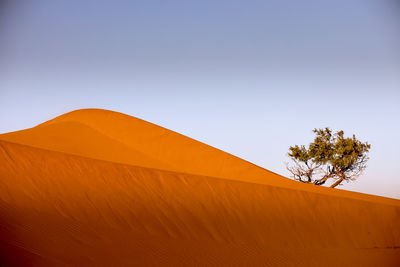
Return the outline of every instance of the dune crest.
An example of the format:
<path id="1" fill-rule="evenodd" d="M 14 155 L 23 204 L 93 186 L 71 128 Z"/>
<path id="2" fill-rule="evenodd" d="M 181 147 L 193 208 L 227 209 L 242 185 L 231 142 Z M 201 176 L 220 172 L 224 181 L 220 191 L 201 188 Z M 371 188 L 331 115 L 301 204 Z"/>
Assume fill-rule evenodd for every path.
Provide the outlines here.
<path id="1" fill-rule="evenodd" d="M 155 160 L 155 162 L 149 162 L 149 167 L 196 174 L 263 183 L 293 184 L 291 180 L 287 179 L 239 158 L 195 140 L 159 126 L 131 116 L 116 112 L 98 109 L 84 109 L 70 112 L 30 129 L 0 135 L 0 139 L 22 144 L 99 159 L 105 159 L 111 161 L 141 166 L 143 162 L 138 162 L 129 155 L 123 157 L 101 151 L 98 149 L 80 150 L 79 146 L 85 147 L 87 142 L 102 144 L 104 139 L 108 139 L 123 145 L 128 149 L 134 150 Z M 86 134 L 83 126 L 96 131 L 96 135 Z M 62 136 L 62 140 L 57 140 Z"/>
<path id="2" fill-rule="evenodd" d="M 208 145 L 154 124 L 122 113 L 99 109 L 81 109 L 64 114 L 32 128 L 0 135 L 0 139 L 12 142 L 50 150 L 120 163 L 199 175 L 216 177 L 247 182 L 270 185 L 319 193 L 343 196 L 366 200 L 371 199 L 369 195 L 315 186 L 299 183 Z M 382 198 L 374 196 L 372 200 L 398 205 L 398 201 L 387 198 Z"/>
<path id="3" fill-rule="evenodd" d="M 14 266 L 397 266 L 400 262 L 400 201 L 392 199 L 334 189 L 305 185 L 290 180 L 224 152 L 156 125 L 116 112 L 89 109 L 68 113 L 31 129 L 0 135 L 0 264 Z"/>

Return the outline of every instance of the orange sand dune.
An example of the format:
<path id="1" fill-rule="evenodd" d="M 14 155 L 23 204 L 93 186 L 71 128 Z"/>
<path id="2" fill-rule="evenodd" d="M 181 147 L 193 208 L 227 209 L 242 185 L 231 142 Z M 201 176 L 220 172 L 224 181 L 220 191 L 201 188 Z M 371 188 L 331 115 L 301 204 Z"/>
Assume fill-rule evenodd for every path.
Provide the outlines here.
<path id="1" fill-rule="evenodd" d="M 29 129 L 0 135 L 0 139 L 21 144 L 98 159 L 127 164 L 181 172 L 263 184 L 333 195 L 346 196 L 359 199 L 369 200 L 371 196 L 368 195 L 314 186 L 293 181 L 225 152 L 175 132 L 131 116 L 116 112 L 98 109 L 84 109 L 67 113 L 33 128 Z M 374 197 L 373 200 L 396 205 L 398 201 L 386 198 Z"/>
<path id="2" fill-rule="evenodd" d="M 143 161 L 138 161 L 137 152 L 155 160 L 145 162 L 146 166 L 163 169 L 219 177 L 226 177 L 230 179 L 251 181 L 260 183 L 297 184 L 290 180 L 285 179 L 255 165 L 207 145 L 156 125 L 130 116 L 115 112 L 97 109 L 76 110 L 65 114 L 31 129 L 0 135 L 1 139 L 42 148 L 116 162 L 143 166 Z M 103 144 L 104 139 L 113 140 L 119 144 L 126 146 L 125 151 L 132 150 L 136 153 L 120 155 L 116 153 L 109 153 L 108 143 L 95 148 L 95 144 Z M 93 144 L 87 150 L 88 142 Z M 170 167 L 165 168 L 164 163 Z M 248 178 L 242 175 L 247 174 Z M 266 174 L 269 178 L 265 179 Z"/>
<path id="3" fill-rule="evenodd" d="M 392 199 L 297 183 L 214 148 L 155 125 L 118 113 L 100 110 L 82 110 L 67 114 L 31 129 L 0 135 L 0 260 L 3 265 L 16 266 L 400 266 L 400 201 Z"/>

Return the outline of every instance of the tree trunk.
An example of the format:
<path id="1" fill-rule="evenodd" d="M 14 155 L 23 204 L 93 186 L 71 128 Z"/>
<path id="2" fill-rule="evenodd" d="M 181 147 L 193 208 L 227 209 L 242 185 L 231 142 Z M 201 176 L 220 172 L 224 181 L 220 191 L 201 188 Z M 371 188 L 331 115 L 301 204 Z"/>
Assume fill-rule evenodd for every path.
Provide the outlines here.
<path id="1" fill-rule="evenodd" d="M 335 183 L 330 186 L 332 188 L 334 188 L 341 183 L 344 179 L 343 175 L 342 177 L 341 175 L 340 179 L 338 179 Z"/>
<path id="2" fill-rule="evenodd" d="M 320 179 L 314 181 L 314 184 L 317 185 L 323 185 L 326 181 L 326 180 L 331 177 L 327 176 L 325 177 L 324 177 Z"/>

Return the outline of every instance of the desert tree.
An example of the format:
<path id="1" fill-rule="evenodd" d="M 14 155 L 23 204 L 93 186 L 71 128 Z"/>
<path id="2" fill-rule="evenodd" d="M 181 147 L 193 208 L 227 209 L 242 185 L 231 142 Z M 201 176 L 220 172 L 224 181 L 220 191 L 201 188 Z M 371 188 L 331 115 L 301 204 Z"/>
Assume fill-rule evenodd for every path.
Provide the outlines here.
<path id="1" fill-rule="evenodd" d="M 344 132 L 340 131 L 333 133 L 331 129 L 327 128 L 323 129 L 314 129 L 315 136 L 314 141 L 310 143 L 308 147 L 303 145 L 299 146 L 297 145 L 289 147 L 288 155 L 292 160 L 292 164 L 287 164 L 287 168 L 294 179 L 304 183 L 311 183 L 317 185 L 323 185 L 330 179 L 334 180 L 330 187 L 335 187 L 339 185 L 344 181 L 352 181 L 359 177 L 365 169 L 368 159 L 368 153 L 371 145 L 366 142 L 364 143 L 358 140 L 354 135 L 351 137 L 344 137 Z"/>

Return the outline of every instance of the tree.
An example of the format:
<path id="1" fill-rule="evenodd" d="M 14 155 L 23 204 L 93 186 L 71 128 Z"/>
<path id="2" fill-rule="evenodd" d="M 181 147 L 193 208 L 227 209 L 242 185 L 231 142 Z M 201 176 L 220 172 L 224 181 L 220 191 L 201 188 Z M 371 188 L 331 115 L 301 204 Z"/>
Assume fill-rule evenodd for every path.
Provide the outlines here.
<path id="1" fill-rule="evenodd" d="M 316 185 L 322 185 L 326 183 L 329 178 L 334 180 L 330 187 L 334 188 L 339 185 L 344 181 L 353 181 L 362 174 L 366 167 L 366 163 L 368 160 L 368 152 L 372 145 L 357 140 L 355 136 L 345 138 L 343 130 L 332 134 L 332 129 L 327 128 L 323 129 L 314 129 L 313 131 L 316 135 L 314 141 L 309 144 L 308 149 L 304 145 L 300 146 L 297 145 L 289 147 L 288 156 L 293 160 L 293 165 L 287 164 L 287 168 L 291 173 L 294 179 L 304 183 L 312 183 Z M 318 178 L 313 177 L 318 176 Z"/>

